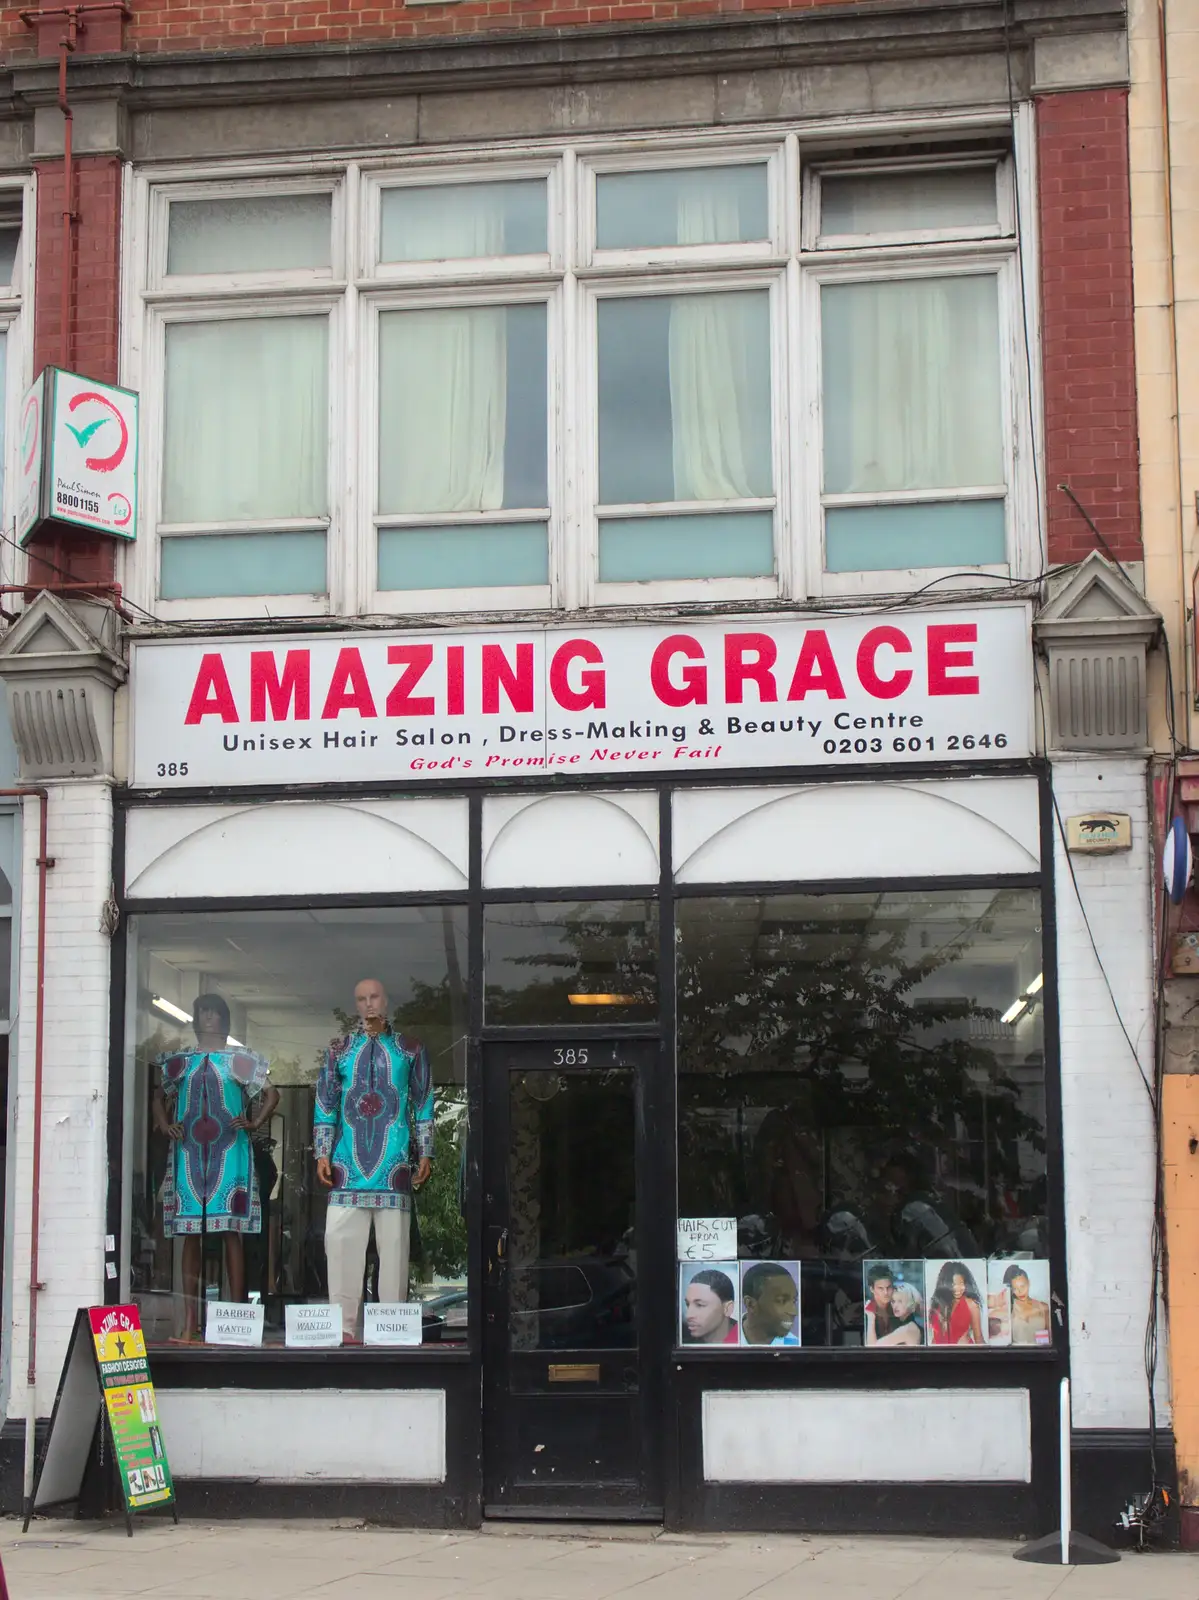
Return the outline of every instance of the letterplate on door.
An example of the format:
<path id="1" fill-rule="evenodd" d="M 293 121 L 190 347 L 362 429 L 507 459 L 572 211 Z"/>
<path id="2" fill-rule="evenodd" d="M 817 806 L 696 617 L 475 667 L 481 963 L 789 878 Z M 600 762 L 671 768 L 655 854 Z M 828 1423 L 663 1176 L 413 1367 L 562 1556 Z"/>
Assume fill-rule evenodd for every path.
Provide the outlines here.
<path id="1" fill-rule="evenodd" d="M 601 1374 L 600 1363 L 579 1363 L 548 1365 L 548 1382 L 553 1383 L 599 1383 Z"/>

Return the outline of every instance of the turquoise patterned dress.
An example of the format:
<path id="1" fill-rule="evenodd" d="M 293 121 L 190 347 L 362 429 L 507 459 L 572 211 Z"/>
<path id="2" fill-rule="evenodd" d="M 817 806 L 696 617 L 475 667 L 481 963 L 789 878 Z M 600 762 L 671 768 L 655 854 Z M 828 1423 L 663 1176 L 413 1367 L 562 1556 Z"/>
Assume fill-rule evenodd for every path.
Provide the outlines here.
<path id="1" fill-rule="evenodd" d="M 248 1051 L 196 1051 L 172 1054 L 158 1062 L 169 1121 L 183 1123 L 183 1139 L 172 1142 L 162 1194 L 164 1236 L 260 1232 L 261 1203 L 249 1133 L 232 1124 L 269 1085 L 268 1064 L 263 1057 Z"/>

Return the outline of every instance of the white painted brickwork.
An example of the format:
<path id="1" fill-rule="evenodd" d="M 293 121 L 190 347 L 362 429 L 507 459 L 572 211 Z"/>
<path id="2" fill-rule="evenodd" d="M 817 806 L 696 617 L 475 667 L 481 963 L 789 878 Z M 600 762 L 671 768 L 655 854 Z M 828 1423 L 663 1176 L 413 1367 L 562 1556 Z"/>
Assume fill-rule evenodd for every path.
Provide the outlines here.
<path id="1" fill-rule="evenodd" d="M 110 961 L 109 940 L 100 932 L 100 915 L 111 881 L 112 819 L 111 791 L 102 781 L 49 787 L 49 854 L 57 863 L 48 876 L 47 903 L 40 1278 L 46 1286 L 38 1298 L 38 1414 L 48 1416 L 76 1308 L 103 1300 Z M 38 799 L 24 800 L 20 1002 L 15 1073 L 10 1093 L 15 1094 L 15 1175 L 12 1277 L 13 1331 L 9 1415 L 23 1415 L 26 1405 L 32 1132 L 36 999 Z"/>
<path id="2" fill-rule="evenodd" d="M 1155 1160 L 1152 1116 L 1146 1091 L 1118 1021 L 1089 941 L 1059 835 L 1055 842 L 1064 1155 L 1074 1428 L 1145 1428 L 1148 1422 L 1143 1350 L 1149 1300 L 1150 1239 Z M 1053 785 L 1062 817 L 1102 808 L 1131 814 L 1133 850 L 1106 857 L 1072 856 L 1079 889 L 1119 1010 L 1150 1082 L 1153 1069 L 1153 969 L 1152 851 L 1149 832 L 1146 764 L 1143 760 L 1075 757 L 1053 759 Z M 1167 1365 L 1164 1340 L 1159 1365 L 1159 1418 L 1166 1420 Z"/>

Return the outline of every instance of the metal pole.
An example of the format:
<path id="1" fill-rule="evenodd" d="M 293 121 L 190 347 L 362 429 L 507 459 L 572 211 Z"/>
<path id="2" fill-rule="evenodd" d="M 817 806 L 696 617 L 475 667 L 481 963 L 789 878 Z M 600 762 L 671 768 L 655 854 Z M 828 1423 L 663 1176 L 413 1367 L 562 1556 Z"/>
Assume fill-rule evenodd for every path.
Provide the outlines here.
<path id="1" fill-rule="evenodd" d="M 1070 1564 L 1071 1506 L 1071 1422 L 1070 1383 L 1068 1376 L 1061 1379 L 1060 1400 L 1060 1517 L 1061 1563 L 1064 1567 Z"/>

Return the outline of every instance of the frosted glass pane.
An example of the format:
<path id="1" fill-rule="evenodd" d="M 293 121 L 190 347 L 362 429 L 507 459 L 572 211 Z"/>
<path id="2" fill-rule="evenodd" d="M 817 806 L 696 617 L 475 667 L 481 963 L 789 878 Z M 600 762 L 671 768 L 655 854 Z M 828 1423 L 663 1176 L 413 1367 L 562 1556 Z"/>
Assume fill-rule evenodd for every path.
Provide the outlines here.
<path id="1" fill-rule="evenodd" d="M 768 237 L 767 166 L 763 164 L 605 174 L 596 176 L 596 244 L 598 248 L 643 248 L 711 243 L 731 243 L 762 240 Z"/>
<path id="2" fill-rule="evenodd" d="M 13 280 L 21 232 L 19 227 L 0 227 L 0 284 L 10 285 Z"/>
<path id="3" fill-rule="evenodd" d="M 483 183 L 393 187 L 382 191 L 380 260 L 387 263 L 546 253 L 547 247 L 547 187 L 544 179 Z"/>
<path id="4" fill-rule="evenodd" d="M 325 316 L 298 316 L 171 324 L 167 326 L 163 486 L 163 519 L 168 523 L 220 522 L 320 516 L 327 514 L 328 322 Z"/>
<path id="5" fill-rule="evenodd" d="M 732 500 L 769 495 L 772 491 L 769 303 L 766 291 L 601 299 L 598 309 L 600 495 L 607 505 L 665 501 Z"/>
<path id="6" fill-rule="evenodd" d="M 601 582 L 626 582 L 679 579 L 770 576 L 774 573 L 773 517 L 770 511 L 744 513 L 687 515 L 606 520 L 600 524 L 599 577 Z"/>
<path id="7" fill-rule="evenodd" d="M 541 522 L 457 527 L 411 527 L 379 530 L 378 585 L 379 590 L 407 590 L 546 585 L 549 581 L 547 526 Z"/>
<path id="8" fill-rule="evenodd" d="M 994 166 L 884 175 L 826 176 L 821 179 L 821 235 L 901 233 L 923 230 L 996 227 L 998 219 L 995 170 Z"/>
<path id="9" fill-rule="evenodd" d="M 1005 505 L 1003 500 L 827 508 L 825 515 L 826 570 L 832 572 L 869 571 L 935 567 L 955 568 L 1006 562 Z"/>
<path id="10" fill-rule="evenodd" d="M 310 594 L 321 595 L 327 592 L 326 536 L 323 531 L 168 537 L 160 542 L 160 596 L 164 599 Z"/>
<path id="11" fill-rule="evenodd" d="M 331 267 L 331 194 L 327 193 L 306 195 L 261 195 L 199 200 L 173 200 L 169 206 L 167 275 L 256 272 Z"/>
<path id="12" fill-rule="evenodd" d="M 990 486 L 1004 483 L 997 277 L 991 274 L 832 285 L 822 288 L 824 451 L 824 491 L 831 493 Z"/>
<path id="13" fill-rule="evenodd" d="M 379 360 L 379 460 L 378 507 L 381 513 L 435 513 L 545 507 L 548 498 L 546 410 L 547 364 L 545 303 L 529 305 L 395 311 L 380 315 Z"/>

